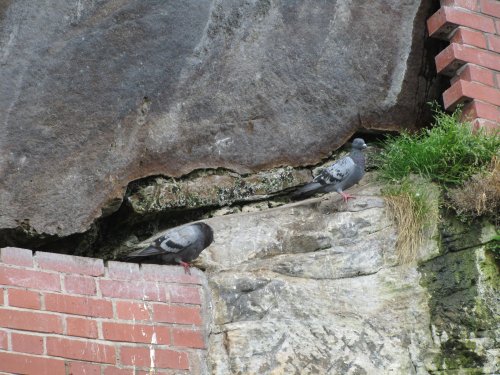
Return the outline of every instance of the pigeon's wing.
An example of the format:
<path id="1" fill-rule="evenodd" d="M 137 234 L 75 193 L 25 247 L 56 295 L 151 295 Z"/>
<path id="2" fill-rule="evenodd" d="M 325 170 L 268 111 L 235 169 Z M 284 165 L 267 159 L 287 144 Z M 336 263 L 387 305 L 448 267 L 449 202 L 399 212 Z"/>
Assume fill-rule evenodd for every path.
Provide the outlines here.
<path id="1" fill-rule="evenodd" d="M 292 199 L 308 197 L 312 195 L 319 191 L 319 189 L 323 187 L 323 185 L 317 182 L 311 182 L 301 187 L 291 194 Z"/>
<path id="2" fill-rule="evenodd" d="M 191 225 L 187 226 L 181 227 L 170 233 L 166 236 L 161 237 L 155 241 L 155 245 L 163 250 L 163 252 L 172 253 L 177 253 L 182 250 L 192 245 L 199 238 L 201 234 L 196 226 Z"/>
<path id="3" fill-rule="evenodd" d="M 149 246 L 149 247 L 132 252 L 128 254 L 125 258 L 126 260 L 130 260 L 134 258 L 141 257 L 147 257 L 161 254 L 165 253 L 162 250 L 154 246 Z"/>
<path id="4" fill-rule="evenodd" d="M 323 185 L 330 184 L 335 184 L 340 182 L 348 178 L 355 170 L 356 165 L 350 156 L 346 156 L 335 163 L 329 167 L 323 170 L 319 175 L 314 178 L 313 182 L 318 182 Z"/>
<path id="5" fill-rule="evenodd" d="M 128 254 L 128 257 L 144 257 L 164 254 L 167 253 L 177 253 L 193 244 L 197 239 L 200 234 L 196 227 L 192 226 L 186 226 L 184 227 L 176 228 L 166 232 L 164 235 L 158 238 L 148 247 Z"/>

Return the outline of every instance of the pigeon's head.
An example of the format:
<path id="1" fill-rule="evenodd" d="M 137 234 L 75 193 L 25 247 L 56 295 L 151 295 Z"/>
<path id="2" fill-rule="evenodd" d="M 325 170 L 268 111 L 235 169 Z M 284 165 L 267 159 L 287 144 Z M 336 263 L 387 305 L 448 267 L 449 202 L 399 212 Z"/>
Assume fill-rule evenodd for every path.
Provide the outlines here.
<path id="1" fill-rule="evenodd" d="M 352 144 L 352 148 L 361 150 L 366 148 L 367 146 L 365 142 L 362 138 L 357 138 L 355 139 L 354 139 Z"/>
<path id="2" fill-rule="evenodd" d="M 202 222 L 198 223 L 197 223 L 204 235 L 204 246 L 207 247 L 212 243 L 214 238 L 213 229 L 208 225 Z"/>

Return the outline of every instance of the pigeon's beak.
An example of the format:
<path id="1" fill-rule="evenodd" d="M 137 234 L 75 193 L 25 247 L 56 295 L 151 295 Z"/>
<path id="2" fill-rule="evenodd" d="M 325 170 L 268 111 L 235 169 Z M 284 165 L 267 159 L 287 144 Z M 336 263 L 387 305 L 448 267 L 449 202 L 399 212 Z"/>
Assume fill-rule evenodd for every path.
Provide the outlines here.
<path id="1" fill-rule="evenodd" d="M 366 142 L 365 144 L 364 143 L 362 147 L 363 149 L 367 148 Z"/>

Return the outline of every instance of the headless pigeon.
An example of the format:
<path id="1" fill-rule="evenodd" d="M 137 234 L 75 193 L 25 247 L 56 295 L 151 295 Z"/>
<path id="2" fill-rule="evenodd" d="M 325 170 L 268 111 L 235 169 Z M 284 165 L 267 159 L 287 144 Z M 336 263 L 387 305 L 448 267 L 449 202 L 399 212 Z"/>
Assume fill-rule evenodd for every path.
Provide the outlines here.
<path id="1" fill-rule="evenodd" d="M 194 223 L 196 224 L 185 225 L 173 228 L 169 230 L 162 236 L 158 238 L 145 248 L 128 254 L 128 259 L 143 258 L 154 256 L 159 256 L 164 263 L 176 263 L 182 265 L 186 273 L 190 274 L 189 263 L 198 257 L 201 252 L 213 242 L 213 229 L 208 225 L 204 223 Z"/>
<path id="2" fill-rule="evenodd" d="M 357 138 L 353 141 L 351 150 L 348 156 L 344 157 L 322 171 L 319 175 L 314 178 L 312 182 L 300 188 L 291 195 L 295 198 L 304 198 L 319 192 L 328 192 L 335 191 L 342 195 L 344 202 L 356 197 L 344 192 L 344 191 L 360 181 L 364 175 L 365 171 L 365 157 L 363 151 L 367 146 L 362 138 Z"/>

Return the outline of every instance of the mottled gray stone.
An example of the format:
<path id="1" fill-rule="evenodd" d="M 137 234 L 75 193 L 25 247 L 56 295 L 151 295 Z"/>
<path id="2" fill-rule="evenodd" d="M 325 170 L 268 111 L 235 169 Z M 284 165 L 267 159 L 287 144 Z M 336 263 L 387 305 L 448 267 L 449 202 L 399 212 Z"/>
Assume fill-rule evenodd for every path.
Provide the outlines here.
<path id="1" fill-rule="evenodd" d="M 0 2 L 0 218 L 0 228 L 13 228 L 21 226 L 31 232 L 66 235 L 87 230 L 95 219 L 116 210 L 130 181 L 150 175 L 182 176 L 196 169 L 225 168 L 244 174 L 281 166 L 315 164 L 340 146 L 358 129 L 410 129 L 423 121 L 421 115 L 425 103 L 433 98 L 432 80 L 422 75 L 427 69 L 424 49 L 425 23 L 431 0 L 375 0 L 365 4 L 343 0 L 322 1 L 234 0 L 40 0 L 35 3 L 22 0 Z"/>
<path id="2" fill-rule="evenodd" d="M 427 290 L 419 285 L 420 275 L 414 265 L 399 266 L 395 250 L 396 233 L 395 227 L 380 195 L 380 187 L 369 177 L 361 186 L 352 189 L 357 198 L 346 205 L 336 193 L 263 211 L 222 216 L 206 220 L 216 232 L 214 243 L 201 254 L 197 264 L 206 270 L 212 300 L 213 320 L 209 342 L 208 364 L 212 374 L 389 374 L 427 374 L 438 347 L 432 339 Z M 439 251 L 436 241 L 427 241 L 421 251 L 421 259 L 437 255 Z"/>
<path id="3" fill-rule="evenodd" d="M 311 181 L 311 173 L 307 170 L 298 170 L 288 167 L 258 173 L 247 176 L 242 176 L 232 173 L 223 172 L 203 175 L 180 181 L 158 177 L 152 182 L 136 190 L 127 198 L 133 210 L 140 214 L 161 212 L 171 209 L 187 208 L 187 209 L 216 206 L 227 206 L 237 202 L 242 202 L 267 199 L 276 194 L 283 191 L 305 183 Z"/>

